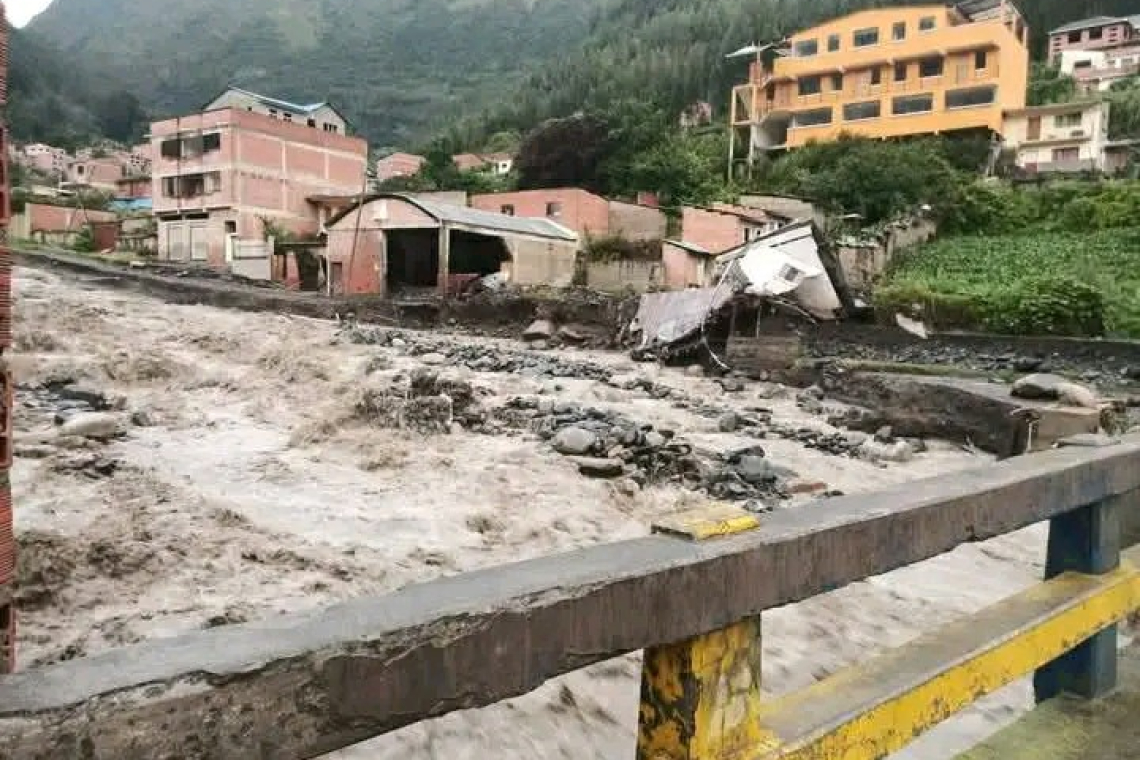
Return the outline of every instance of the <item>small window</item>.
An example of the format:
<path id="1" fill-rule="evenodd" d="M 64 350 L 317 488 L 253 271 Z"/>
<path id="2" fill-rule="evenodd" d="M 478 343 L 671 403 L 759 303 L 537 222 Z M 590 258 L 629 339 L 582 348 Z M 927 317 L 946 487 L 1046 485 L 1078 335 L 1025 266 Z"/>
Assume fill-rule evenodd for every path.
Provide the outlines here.
<path id="1" fill-rule="evenodd" d="M 220 150 L 221 146 L 220 133 L 211 133 L 203 135 L 203 151 L 206 152 Z"/>
<path id="2" fill-rule="evenodd" d="M 831 75 L 831 89 L 834 91 L 841 91 L 843 88 L 843 76 L 840 72 L 835 74 Z"/>
<path id="3" fill-rule="evenodd" d="M 293 118 L 293 114 L 291 113 L 286 112 L 283 116 L 284 120 L 288 122 L 291 122 Z"/>
<path id="4" fill-rule="evenodd" d="M 858 103 L 852 103 L 844 105 L 844 121 L 856 121 L 868 119 L 879 118 L 881 114 L 881 105 L 879 101 L 869 101 Z"/>
<path id="5" fill-rule="evenodd" d="M 837 52 L 840 48 L 840 35 L 836 34 L 831 34 L 828 38 L 828 52 Z"/>
<path id="6" fill-rule="evenodd" d="M 892 109 L 893 115 L 904 115 L 931 112 L 933 109 L 933 94 L 924 94 L 921 95 L 898 97 L 893 100 Z"/>
<path id="7" fill-rule="evenodd" d="M 996 99 L 996 87 L 976 87 L 964 89 L 948 91 L 945 97 L 946 108 L 951 109 L 984 106 L 993 104 Z"/>
<path id="8" fill-rule="evenodd" d="M 181 154 L 180 145 L 180 141 L 177 139 L 171 139 L 162 141 L 160 150 L 162 158 L 179 158 Z"/>
<path id="9" fill-rule="evenodd" d="M 337 124 L 325 123 L 324 126 L 324 131 L 331 133 L 337 133 L 339 130 Z"/>
<path id="10" fill-rule="evenodd" d="M 892 25 L 892 40 L 899 41 L 906 39 L 906 22 L 897 22 Z"/>
<path id="11" fill-rule="evenodd" d="M 787 282 L 795 282 L 801 273 L 801 270 L 789 264 L 785 264 L 780 268 L 778 275 L 779 278 Z"/>
<path id="12" fill-rule="evenodd" d="M 77 168 L 77 174 L 82 175 L 85 173 L 85 166 L 81 164 L 76 166 L 76 170 Z"/>
<path id="13" fill-rule="evenodd" d="M 1079 148 L 1073 147 L 1069 147 L 1067 148 L 1055 148 L 1052 152 L 1052 158 L 1054 162 L 1076 161 L 1079 160 Z"/>
<path id="14" fill-rule="evenodd" d="M 856 47 L 863 47 L 877 44 L 879 40 L 879 32 L 878 28 L 865 28 L 867 29 L 856 30 L 853 34 L 853 45 Z"/>
<path id="15" fill-rule="evenodd" d="M 1068 43 L 1077 43 L 1081 42 L 1082 37 L 1082 33 L 1079 30 L 1068 33 Z"/>
<path id="16" fill-rule="evenodd" d="M 232 220 L 227 220 L 224 222 L 225 234 L 230 235 L 235 235 L 237 232 L 237 225 L 236 221 Z"/>
<path id="17" fill-rule="evenodd" d="M 988 58 L 986 50 L 980 50 L 975 52 L 975 69 L 980 71 L 986 69 L 988 65 Z"/>
<path id="18" fill-rule="evenodd" d="M 1103 34 L 1104 30 L 1102 27 L 1098 27 L 1090 29 L 1089 34 L 1089 39 L 1094 40 L 1098 40 L 1103 38 Z"/>
<path id="19" fill-rule="evenodd" d="M 929 31 L 934 29 L 936 25 L 936 18 L 933 16 L 929 16 L 920 18 L 918 27 L 920 31 Z"/>
<path id="20" fill-rule="evenodd" d="M 271 117 L 276 118 L 278 117 L 278 111 L 275 109 L 271 108 L 267 110 L 269 111 L 268 112 Z"/>
<path id="21" fill-rule="evenodd" d="M 1078 127 L 1082 126 L 1082 115 L 1079 113 L 1071 113 L 1067 114 L 1061 114 L 1054 117 L 1054 124 L 1055 128 L 1064 129 Z"/>
<path id="22" fill-rule="evenodd" d="M 894 69 L 894 81 L 899 82 L 906 81 L 908 74 L 908 65 L 905 63 L 896 63 Z"/>
<path id="23" fill-rule="evenodd" d="M 307 125 L 312 128 L 315 128 L 317 125 L 317 120 L 311 118 L 307 120 Z"/>
<path id="24" fill-rule="evenodd" d="M 802 40 L 794 44 L 794 52 L 796 57 L 809 57 L 818 54 L 818 42 L 815 38 L 808 40 Z"/>
<path id="25" fill-rule="evenodd" d="M 876 67 L 871 70 L 870 81 L 871 86 L 877 86 L 881 84 L 882 78 L 882 71 L 880 67 Z"/>
<path id="26" fill-rule="evenodd" d="M 830 124 L 832 121 L 832 108 L 823 108 L 806 111 L 798 112 L 793 115 L 793 127 L 809 127 Z"/>
<path id="27" fill-rule="evenodd" d="M 821 76 L 810 76 L 798 79 L 798 92 L 800 96 L 816 94 L 821 92 Z"/>
<path id="28" fill-rule="evenodd" d="M 562 202 L 553 201 L 546 204 L 546 217 L 559 218 L 562 216 Z"/>
<path id="29" fill-rule="evenodd" d="M 936 58 L 929 58 L 925 59 L 920 62 L 920 77 L 925 78 L 942 76 L 943 72 L 943 60 L 940 56 Z"/>
<path id="30" fill-rule="evenodd" d="M 515 214 L 515 207 L 510 204 L 506 204 L 501 206 L 500 211 L 503 215 L 514 216 Z"/>

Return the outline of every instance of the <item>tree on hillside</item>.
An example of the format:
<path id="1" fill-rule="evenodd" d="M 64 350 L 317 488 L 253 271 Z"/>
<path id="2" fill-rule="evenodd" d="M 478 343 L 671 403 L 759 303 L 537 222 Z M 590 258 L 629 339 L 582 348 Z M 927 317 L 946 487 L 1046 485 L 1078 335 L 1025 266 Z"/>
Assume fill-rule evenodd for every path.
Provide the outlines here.
<path id="1" fill-rule="evenodd" d="M 777 160 L 758 179 L 759 188 L 786 192 L 815 199 L 833 211 L 859 214 L 868 224 L 885 221 L 924 203 L 938 210 L 952 203 L 965 174 L 957 172 L 945 155 L 946 148 L 937 140 L 881 141 L 844 135 L 834 142 L 811 144 Z"/>
<path id="2" fill-rule="evenodd" d="M 1031 68 L 1027 92 L 1027 104 L 1031 106 L 1068 102 L 1076 98 L 1076 82 L 1072 77 L 1062 74 L 1059 68 L 1040 63 L 1034 63 Z"/>
<path id="3" fill-rule="evenodd" d="M 607 122 L 595 115 L 580 113 L 566 118 L 548 120 L 527 135 L 521 144 L 516 162 L 519 188 L 523 190 L 565 186 L 574 186 L 597 192 L 605 192 L 601 175 L 601 167 L 610 150 L 610 131 Z"/>
<path id="4" fill-rule="evenodd" d="M 1135 77 L 1116 83 L 1104 96 L 1110 106 L 1109 117 L 1109 135 L 1111 139 L 1140 139 L 1140 78 Z"/>

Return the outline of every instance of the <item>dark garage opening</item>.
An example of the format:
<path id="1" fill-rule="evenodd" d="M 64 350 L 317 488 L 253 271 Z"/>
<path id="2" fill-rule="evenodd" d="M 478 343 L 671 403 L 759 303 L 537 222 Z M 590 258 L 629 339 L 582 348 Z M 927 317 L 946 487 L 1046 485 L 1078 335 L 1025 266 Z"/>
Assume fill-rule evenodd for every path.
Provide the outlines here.
<path id="1" fill-rule="evenodd" d="M 391 294 L 437 287 L 439 266 L 439 234 L 437 229 L 415 229 L 413 230 L 386 231 L 387 291 Z"/>
<path id="2" fill-rule="evenodd" d="M 453 231 L 450 238 L 451 246 L 449 257 L 449 270 L 452 275 L 468 275 L 483 276 L 499 272 L 503 263 L 510 260 L 510 255 L 502 238 L 463 231 Z"/>

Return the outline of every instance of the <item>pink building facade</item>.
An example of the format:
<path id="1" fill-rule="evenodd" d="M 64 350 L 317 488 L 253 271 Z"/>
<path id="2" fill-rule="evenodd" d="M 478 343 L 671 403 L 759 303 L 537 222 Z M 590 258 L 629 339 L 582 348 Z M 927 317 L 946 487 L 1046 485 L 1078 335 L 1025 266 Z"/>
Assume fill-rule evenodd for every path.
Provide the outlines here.
<path id="1" fill-rule="evenodd" d="M 301 236 L 315 236 L 320 227 L 322 198 L 344 196 L 362 193 L 367 167 L 367 144 L 363 139 L 311 128 L 242 109 L 224 108 L 154 123 L 151 130 L 154 211 L 159 227 L 158 255 L 162 259 L 193 261 L 220 268 L 229 266 L 232 242 L 262 240 L 266 235 L 266 219 L 279 229 Z"/>
<path id="2" fill-rule="evenodd" d="M 1099 16 L 1065 25 L 1050 32 L 1049 51 L 1050 61 L 1056 63 L 1064 51 L 1075 50 L 1108 50 L 1140 44 L 1140 14 L 1130 16 L 1116 17 Z"/>
<path id="3" fill-rule="evenodd" d="M 714 207 L 683 207 L 682 212 L 682 241 L 717 255 L 755 238 L 774 231 L 787 221 L 760 210 L 717 203 Z"/>
<path id="4" fill-rule="evenodd" d="M 398 152 L 379 159 L 376 163 L 376 179 L 381 182 L 398 177 L 415 176 L 428 160 L 424 156 L 413 154 Z"/>
<path id="5" fill-rule="evenodd" d="M 665 237 L 667 222 L 664 213 L 655 207 L 610 200 L 578 188 L 556 188 L 476 195 L 470 198 L 472 208 L 514 216 L 533 218 L 547 218 L 577 232 L 582 240 L 612 236 L 618 236 L 633 240 L 659 240 Z"/>
<path id="6" fill-rule="evenodd" d="M 74 185 L 92 188 L 108 192 L 114 192 L 118 181 L 129 174 L 128 165 L 118 158 L 113 157 L 74 161 L 67 169 L 67 181 Z"/>

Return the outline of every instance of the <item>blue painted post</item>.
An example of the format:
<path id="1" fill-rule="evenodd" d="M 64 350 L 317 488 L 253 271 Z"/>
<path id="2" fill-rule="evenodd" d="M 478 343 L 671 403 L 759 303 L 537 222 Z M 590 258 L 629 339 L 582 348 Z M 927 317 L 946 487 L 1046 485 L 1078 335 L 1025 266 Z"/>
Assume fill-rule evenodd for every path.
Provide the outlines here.
<path id="1" fill-rule="evenodd" d="M 1098 575 L 1117 570 L 1120 562 L 1119 506 L 1124 496 L 1077 509 L 1050 521 L 1045 576 L 1047 580 L 1067 572 L 1075 572 Z M 1117 629 L 1115 625 L 1100 632 L 1036 672 L 1034 679 L 1035 696 L 1039 702 L 1067 693 L 1091 699 L 1102 696 L 1115 688 L 1117 679 Z"/>

